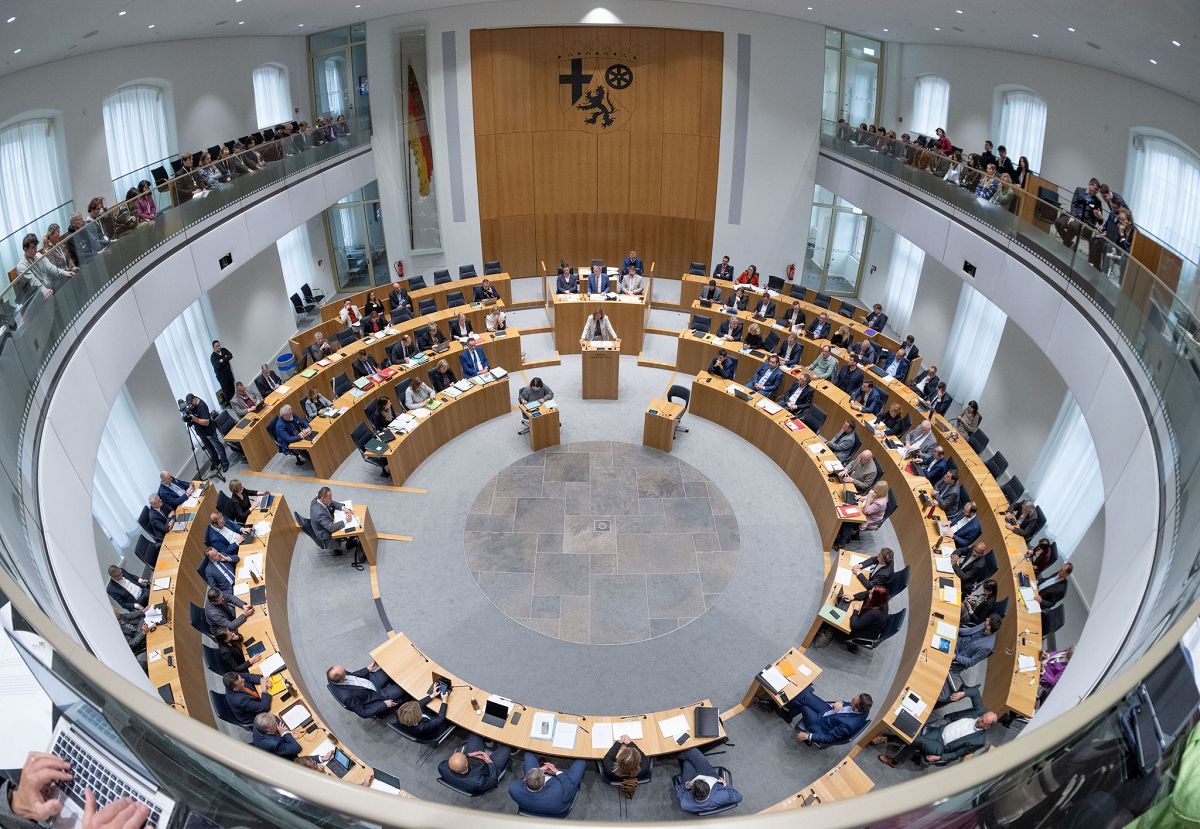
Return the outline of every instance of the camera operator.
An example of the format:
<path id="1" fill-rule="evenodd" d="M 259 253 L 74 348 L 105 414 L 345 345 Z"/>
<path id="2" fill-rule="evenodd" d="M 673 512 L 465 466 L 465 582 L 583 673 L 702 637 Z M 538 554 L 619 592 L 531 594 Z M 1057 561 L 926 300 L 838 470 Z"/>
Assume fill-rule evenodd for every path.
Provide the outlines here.
<path id="1" fill-rule="evenodd" d="M 211 413 L 206 403 L 194 394 L 188 394 L 185 402 L 181 402 L 180 409 L 183 421 L 188 424 L 198 437 L 210 459 L 210 466 L 213 471 L 219 473 L 227 471 L 229 466 L 225 448 L 217 434 L 215 418 Z"/>

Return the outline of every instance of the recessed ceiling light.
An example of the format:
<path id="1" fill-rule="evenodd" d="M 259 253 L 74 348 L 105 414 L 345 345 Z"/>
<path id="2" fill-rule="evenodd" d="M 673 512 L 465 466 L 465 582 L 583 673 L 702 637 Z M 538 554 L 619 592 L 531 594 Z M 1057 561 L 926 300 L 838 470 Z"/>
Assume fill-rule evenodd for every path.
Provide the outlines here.
<path id="1" fill-rule="evenodd" d="M 18 48 L 13 51 L 13 55 L 20 54 L 22 50 L 21 48 Z"/>
<path id="2" fill-rule="evenodd" d="M 301 23 L 302 24 L 298 24 L 298 28 L 303 28 L 305 24 Z"/>
<path id="3" fill-rule="evenodd" d="M 1032 37 L 1036 38 L 1040 38 L 1040 35 L 1036 33 L 1034 33 L 1033 32 Z"/>
<path id="4" fill-rule="evenodd" d="M 1181 43 L 1177 40 L 1172 40 L 1171 42 L 1173 46 L 1177 47 L 1181 47 Z"/>
<path id="5" fill-rule="evenodd" d="M 960 9 L 956 9 L 956 14 L 963 14 L 965 13 L 961 10 Z"/>
<path id="6" fill-rule="evenodd" d="M 934 31 L 936 31 L 940 32 L 942 28 L 938 27 L 934 27 Z"/>
<path id="7" fill-rule="evenodd" d="M 15 21 L 17 17 L 13 16 L 9 16 L 6 21 L 7 23 L 11 23 Z"/>
<path id="8" fill-rule="evenodd" d="M 885 28 L 883 28 L 882 31 L 886 33 L 889 32 L 889 29 Z"/>
<path id="9" fill-rule="evenodd" d="M 118 12 L 118 16 L 125 16 L 127 13 L 127 11 L 123 10 Z"/>
<path id="10" fill-rule="evenodd" d="M 813 11 L 813 7 L 810 6 L 806 8 L 809 11 Z"/>
<path id="11" fill-rule="evenodd" d="M 1076 29 L 1073 27 L 1067 27 L 1068 31 L 1072 33 L 1076 32 Z"/>
<path id="12" fill-rule="evenodd" d="M 149 24 L 148 27 L 148 29 L 154 29 L 156 24 Z"/>
<path id="13" fill-rule="evenodd" d="M 236 25 L 244 25 L 245 23 L 245 21 L 238 21 L 238 24 Z"/>
<path id="14" fill-rule="evenodd" d="M 1157 65 L 1158 61 L 1155 59 L 1150 59 L 1150 63 L 1154 65 Z"/>

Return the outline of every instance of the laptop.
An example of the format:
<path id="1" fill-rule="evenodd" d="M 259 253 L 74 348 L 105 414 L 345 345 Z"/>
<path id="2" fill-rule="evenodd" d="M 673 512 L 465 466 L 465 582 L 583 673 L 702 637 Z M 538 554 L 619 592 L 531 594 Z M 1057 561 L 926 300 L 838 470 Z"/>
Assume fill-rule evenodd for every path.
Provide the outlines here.
<path id="1" fill-rule="evenodd" d="M 326 768 L 333 772 L 339 778 L 344 777 L 355 764 L 341 749 L 335 747 L 333 757 L 325 764 Z"/>
<path id="2" fill-rule="evenodd" d="M 711 300 L 701 298 L 698 300 L 701 307 L 706 309 L 710 308 L 714 305 Z"/>
<path id="3" fill-rule="evenodd" d="M 6 629 L 13 646 L 60 714 L 46 750 L 71 763 L 72 781 L 58 784 L 62 810 L 52 825 L 57 829 L 69 829 L 82 826 L 86 790 L 92 790 L 99 808 L 125 796 L 150 808 L 148 823 L 160 827 L 168 826 L 176 802 L 159 789 L 156 779 L 111 727 L 99 709 L 79 695 L 42 662 L 18 637 Z"/>
<path id="4" fill-rule="evenodd" d="M 735 388 L 733 391 L 734 395 L 739 399 L 745 401 L 751 401 L 752 395 L 740 388 Z"/>
<path id="5" fill-rule="evenodd" d="M 485 701 L 482 721 L 487 724 L 500 728 L 504 727 L 506 723 L 511 710 L 511 706 L 508 701 L 496 696 L 490 696 Z"/>

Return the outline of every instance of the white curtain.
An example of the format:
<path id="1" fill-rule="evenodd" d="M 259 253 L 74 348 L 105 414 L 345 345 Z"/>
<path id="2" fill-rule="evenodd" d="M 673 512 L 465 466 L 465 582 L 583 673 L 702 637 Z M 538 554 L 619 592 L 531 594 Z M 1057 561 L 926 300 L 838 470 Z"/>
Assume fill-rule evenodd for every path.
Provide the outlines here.
<path id="1" fill-rule="evenodd" d="M 67 201 L 63 170 L 58 151 L 53 119 L 33 119 L 14 124 L 0 132 L 0 237 L 8 235 Z M 38 228 L 35 232 L 41 236 L 46 228 Z"/>
<path id="2" fill-rule="evenodd" d="M 1027 488 L 1047 517 L 1047 531 L 1052 531 L 1061 557 L 1069 558 L 1103 506 L 1104 492 L 1099 460 L 1092 437 L 1082 412 L 1069 392 L 1064 399 L 1052 430 L 1035 463 Z"/>
<path id="3" fill-rule="evenodd" d="M 110 171 L 115 191 L 123 197 L 124 193 L 141 179 L 150 177 L 144 168 L 165 159 L 170 153 L 164 91 L 160 87 L 149 85 L 135 85 L 121 88 L 103 100 L 102 110 Z"/>
<path id="4" fill-rule="evenodd" d="M 216 392 L 219 387 L 211 365 L 212 340 L 217 339 L 216 328 L 208 298 L 204 295 L 183 311 L 154 341 L 172 393 L 176 399 L 185 399 L 189 392 L 201 397 L 212 409 L 216 402 Z"/>
<path id="5" fill-rule="evenodd" d="M 1003 311 L 990 302 L 983 294 L 964 283 L 961 293 L 940 372 L 951 395 L 961 404 L 980 397 L 991 369 L 1007 318 Z"/>
<path id="6" fill-rule="evenodd" d="M 1134 138 L 1128 201 L 1133 211 L 1135 224 L 1162 240 L 1192 261 L 1200 261 L 1200 158 L 1183 146 L 1168 139 L 1136 134 Z"/>
<path id="7" fill-rule="evenodd" d="M 925 251 L 900 235 L 895 235 L 894 240 L 884 305 L 890 327 L 898 333 L 906 333 L 910 322 L 924 261 Z"/>
<path id="8" fill-rule="evenodd" d="M 1047 113 L 1045 101 L 1037 95 L 1027 90 L 1010 90 L 1001 95 L 1001 112 L 996 144 L 1005 146 L 1009 157 L 1013 159 L 1013 164 L 1022 155 L 1028 158 L 1031 171 L 1041 169 Z"/>
<path id="9" fill-rule="evenodd" d="M 326 114 L 333 115 L 345 114 L 346 105 L 343 78 L 344 60 L 336 57 L 327 57 L 323 64 L 323 73 L 326 98 Z"/>
<path id="10" fill-rule="evenodd" d="M 126 550 L 137 535 L 137 519 L 150 494 L 157 486 L 157 478 L 160 465 L 154 452 L 145 438 L 139 417 L 127 390 L 123 387 L 112 406 L 101 438 L 94 475 L 92 508 L 94 516 L 116 548 Z"/>
<path id="11" fill-rule="evenodd" d="M 265 64 L 254 69 L 252 75 L 257 125 L 261 128 L 292 120 L 293 108 L 287 69 L 276 64 Z"/>
<path id="12" fill-rule="evenodd" d="M 950 87 L 949 82 L 944 78 L 933 75 L 923 75 L 917 78 L 915 85 L 911 126 L 913 130 L 927 136 L 932 136 L 937 128 L 946 128 Z"/>
<path id="13" fill-rule="evenodd" d="M 276 245 L 283 275 L 285 290 L 289 296 L 294 293 L 300 294 L 302 285 L 314 282 L 314 275 L 309 234 L 306 225 L 300 225 L 276 241 Z"/>

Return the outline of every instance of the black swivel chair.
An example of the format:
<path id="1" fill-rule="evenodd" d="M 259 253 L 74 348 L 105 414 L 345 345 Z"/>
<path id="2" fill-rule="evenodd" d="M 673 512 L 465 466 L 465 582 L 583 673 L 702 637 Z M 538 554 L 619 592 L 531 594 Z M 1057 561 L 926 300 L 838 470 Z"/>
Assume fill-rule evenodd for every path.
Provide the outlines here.
<path id="1" fill-rule="evenodd" d="M 593 259 L 589 262 L 591 266 L 599 266 L 603 271 L 604 267 L 604 263 L 602 259 Z"/>
<path id="2" fill-rule="evenodd" d="M 829 309 L 831 303 L 832 297 L 829 295 L 821 293 L 816 293 L 813 302 L 814 305 L 825 309 Z"/>
<path id="3" fill-rule="evenodd" d="M 237 421 L 226 410 L 222 409 L 217 412 L 216 419 L 216 425 L 218 430 L 227 446 L 235 452 L 244 457 L 244 453 L 239 442 L 233 441 L 229 441 L 226 437 L 231 430 L 237 426 Z"/>
<path id="4" fill-rule="evenodd" d="M 444 284 L 453 281 L 447 268 L 434 271 L 434 284 Z"/>
<path id="5" fill-rule="evenodd" d="M 984 464 L 993 478 L 999 479 L 1008 468 L 1008 462 L 1002 452 L 995 452 Z"/>
<path id="6" fill-rule="evenodd" d="M 391 312 L 390 318 L 392 323 L 398 325 L 408 321 L 412 319 L 412 313 L 406 308 L 399 308 Z"/>
<path id="7" fill-rule="evenodd" d="M 337 333 L 336 337 L 340 348 L 344 347 L 359 339 L 359 335 L 353 328 L 347 327 Z"/>
<path id="8" fill-rule="evenodd" d="M 160 545 L 139 534 L 135 542 L 134 551 L 134 556 L 145 565 L 144 574 L 153 571 L 156 564 L 160 548 Z"/>
<path id="9" fill-rule="evenodd" d="M 711 332 L 712 322 L 712 318 L 704 315 L 694 314 L 689 326 L 691 330 L 697 333 L 706 334 Z"/>
<path id="10" fill-rule="evenodd" d="M 698 817 L 704 817 L 718 814 L 732 810 L 739 804 L 736 803 L 728 803 L 711 809 L 693 813 Z M 714 769 L 718 776 L 724 780 L 725 784 L 732 787 L 734 782 L 731 772 L 727 768 L 720 766 L 715 766 Z M 683 783 L 682 774 L 677 774 L 672 777 L 672 787 L 676 788 Z"/>
<path id="11" fill-rule="evenodd" d="M 225 672 L 219 658 L 219 651 L 215 648 L 202 644 L 204 664 L 209 671 L 220 676 Z"/>
<path id="12" fill-rule="evenodd" d="M 909 583 L 910 575 L 910 566 L 906 566 L 899 571 L 895 571 L 887 584 L 890 596 L 893 598 L 904 592 Z"/>
<path id="13" fill-rule="evenodd" d="M 234 509 L 232 500 L 227 496 L 225 492 L 218 491 L 217 495 L 216 506 L 217 511 L 229 521 L 235 521 L 234 514 Z"/>
<path id="14" fill-rule="evenodd" d="M 448 292 L 446 296 L 448 308 L 463 306 L 467 303 L 462 290 Z"/>
<path id="15" fill-rule="evenodd" d="M 1025 489 L 1022 483 L 1018 477 L 1014 475 L 1001 485 L 1001 490 L 1007 499 L 1010 505 L 1014 505 L 1024 493 Z"/>
<path id="16" fill-rule="evenodd" d="M 352 388 L 352 384 L 344 372 L 334 376 L 332 383 L 332 392 L 335 399 L 346 393 Z"/>
<path id="17" fill-rule="evenodd" d="M 326 297 L 322 292 L 313 290 L 307 282 L 301 286 L 301 292 L 306 302 L 316 305 L 323 303 Z"/>
<path id="18" fill-rule="evenodd" d="M 762 349 L 770 353 L 774 351 L 778 345 L 780 338 L 779 334 L 774 330 L 770 330 L 763 344 Z"/>
<path id="19" fill-rule="evenodd" d="M 418 301 L 418 309 L 419 315 L 423 316 L 435 313 L 438 310 L 434 299 L 430 298 L 425 298 Z"/>
<path id="20" fill-rule="evenodd" d="M 427 286 L 423 275 L 416 275 L 408 279 L 407 288 L 410 292 L 426 288 Z"/>
<path id="21" fill-rule="evenodd" d="M 605 784 L 611 787 L 620 787 L 623 782 L 623 778 L 609 776 L 604 767 L 602 760 L 595 760 L 597 771 Z M 645 773 L 638 773 L 637 782 L 640 786 L 651 782 L 652 778 L 654 759 L 653 757 L 648 757 L 649 762 Z"/>
<path id="22" fill-rule="evenodd" d="M 316 536 L 309 518 L 303 517 L 297 512 L 293 511 L 294 519 L 302 532 L 312 540 L 319 547 L 322 545 Z"/>
<path id="23" fill-rule="evenodd" d="M 387 460 L 384 458 L 369 456 L 366 451 L 366 445 L 374 435 L 366 423 L 360 423 L 353 429 L 351 439 L 365 461 L 379 469 L 382 476 L 389 475 Z"/>
<path id="24" fill-rule="evenodd" d="M 249 732 L 250 726 L 240 721 L 228 704 L 225 694 L 209 690 L 212 706 L 217 717 L 222 720 L 238 727 Z"/>
<path id="25" fill-rule="evenodd" d="M 400 381 L 395 388 L 395 392 L 398 402 L 401 411 L 406 411 L 408 407 L 406 403 L 406 393 L 410 386 L 411 378 Z"/>
<path id="26" fill-rule="evenodd" d="M 1065 599 L 1042 611 L 1042 633 L 1043 639 L 1052 638 L 1055 633 L 1062 628 L 1065 623 L 1065 610 L 1064 605 Z"/>
<path id="27" fill-rule="evenodd" d="M 978 454 L 982 454 L 988 444 L 989 439 L 985 432 L 980 428 L 967 437 L 968 445 Z"/>
<path id="28" fill-rule="evenodd" d="M 500 260 L 484 261 L 484 275 L 497 275 L 503 273 Z"/>
<path id="29" fill-rule="evenodd" d="M 985 580 L 995 575 L 998 570 L 998 565 L 997 558 L 994 551 L 990 551 L 984 555 L 983 569 L 981 572 L 981 580 Z"/>
<path id="30" fill-rule="evenodd" d="M 692 261 L 689 267 L 689 275 L 704 276 L 706 273 L 706 267 L 704 263 Z"/>
<path id="31" fill-rule="evenodd" d="M 144 505 L 141 510 L 138 517 L 137 522 L 141 536 L 152 542 L 159 543 L 150 529 L 149 522 L 149 505 Z"/>
<path id="32" fill-rule="evenodd" d="M 468 279 L 478 276 L 472 263 L 467 265 L 463 265 L 459 267 L 459 279 Z"/>
<path id="33" fill-rule="evenodd" d="M 889 487 L 885 508 L 884 519 L 885 523 L 898 508 L 898 501 L 893 490 Z"/>
<path id="34" fill-rule="evenodd" d="M 316 305 L 312 303 L 305 303 L 298 293 L 294 293 L 289 296 L 294 312 L 297 317 L 307 317 L 315 310 Z"/>
<path id="35" fill-rule="evenodd" d="M 855 645 L 861 650 L 872 650 L 876 648 L 883 642 L 895 635 L 902 628 L 907 609 L 902 609 L 894 614 L 890 614 L 879 637 L 874 639 L 858 638 L 847 639 L 847 645 Z"/>
<path id="36" fill-rule="evenodd" d="M 668 392 L 667 398 L 669 402 L 677 402 L 682 403 L 684 411 L 679 416 L 676 420 L 674 426 L 674 434 L 677 435 L 681 432 L 686 433 L 690 431 L 687 427 L 683 425 L 684 416 L 686 415 L 690 401 L 690 389 L 685 386 L 676 384 L 671 386 Z"/>
<path id="37" fill-rule="evenodd" d="M 809 408 L 800 418 L 802 422 L 812 430 L 814 434 L 818 434 L 826 421 L 827 415 L 819 406 L 813 404 Z"/>
<path id="38" fill-rule="evenodd" d="M 857 312 L 861 310 L 861 308 L 848 300 L 842 299 L 838 313 L 848 318 L 855 319 Z"/>
<path id="39" fill-rule="evenodd" d="M 1009 598 L 1006 598 L 996 601 L 993 608 L 993 612 L 999 615 L 1002 619 L 1006 616 L 1009 604 Z"/>
<path id="40" fill-rule="evenodd" d="M 204 635 L 211 638 L 212 634 L 211 628 L 205 616 L 203 609 L 194 604 L 189 602 L 189 621 L 192 627 Z"/>

